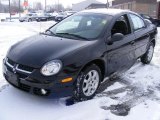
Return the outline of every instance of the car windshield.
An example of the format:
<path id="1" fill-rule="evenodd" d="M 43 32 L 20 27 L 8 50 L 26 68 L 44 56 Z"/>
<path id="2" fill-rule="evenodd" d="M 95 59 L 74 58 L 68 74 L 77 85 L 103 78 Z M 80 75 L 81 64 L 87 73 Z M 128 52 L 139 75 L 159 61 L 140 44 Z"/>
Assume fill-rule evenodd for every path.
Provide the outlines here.
<path id="1" fill-rule="evenodd" d="M 109 22 L 112 18 L 113 17 L 108 15 L 102 14 L 93 14 L 89 13 L 91 14 L 79 14 L 71 16 L 60 22 L 54 26 L 49 29 L 50 33 L 52 32 L 53 35 L 56 35 L 62 37 L 74 39 L 86 39 L 88 40 L 95 39 L 101 34 L 105 27 Z"/>

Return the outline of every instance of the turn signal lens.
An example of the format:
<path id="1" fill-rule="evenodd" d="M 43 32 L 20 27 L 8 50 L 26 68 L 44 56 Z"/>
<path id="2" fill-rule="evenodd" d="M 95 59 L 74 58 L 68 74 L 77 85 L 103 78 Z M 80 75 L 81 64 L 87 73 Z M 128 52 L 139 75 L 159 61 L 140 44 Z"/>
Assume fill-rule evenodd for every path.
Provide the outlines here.
<path id="1" fill-rule="evenodd" d="M 64 79 L 60 82 L 64 83 L 69 82 L 73 80 L 73 78 L 67 78 L 65 79 Z"/>

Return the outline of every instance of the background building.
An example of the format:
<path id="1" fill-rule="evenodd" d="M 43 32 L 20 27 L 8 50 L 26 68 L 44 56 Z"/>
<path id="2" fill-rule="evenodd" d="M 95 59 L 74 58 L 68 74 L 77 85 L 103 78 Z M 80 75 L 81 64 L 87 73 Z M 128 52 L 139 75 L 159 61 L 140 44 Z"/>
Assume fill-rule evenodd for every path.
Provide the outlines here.
<path id="1" fill-rule="evenodd" d="M 102 8 L 106 8 L 107 6 L 107 4 L 101 4 L 94 3 L 90 4 L 87 8 L 84 9 L 91 9 Z"/>
<path id="2" fill-rule="evenodd" d="M 114 0 L 112 3 L 112 7 L 115 8 L 124 9 L 128 9 L 135 12 L 144 14 L 154 17 L 160 16 L 157 14 L 160 13 L 156 11 L 158 11 L 158 5 L 157 0 Z"/>
<path id="3" fill-rule="evenodd" d="M 79 11 L 89 8 L 96 8 L 100 7 L 100 8 L 104 7 L 105 4 L 102 3 L 98 1 L 94 0 L 86 0 L 79 3 L 75 4 L 72 5 L 72 10 L 75 11 Z M 102 6 L 102 4 L 103 4 L 103 5 Z"/>

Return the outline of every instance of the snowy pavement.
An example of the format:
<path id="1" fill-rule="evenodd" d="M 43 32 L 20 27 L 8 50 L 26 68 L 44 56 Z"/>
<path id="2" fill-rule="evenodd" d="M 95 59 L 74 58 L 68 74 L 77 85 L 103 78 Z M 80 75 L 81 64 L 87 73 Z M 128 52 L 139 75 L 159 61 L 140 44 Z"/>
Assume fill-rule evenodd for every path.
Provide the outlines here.
<path id="1" fill-rule="evenodd" d="M 88 101 L 82 102 L 69 106 L 65 106 L 65 99 L 47 99 L 29 94 L 12 87 L 5 81 L 2 75 L 2 70 L 0 69 L 0 116 L 0 120 L 134 120 L 138 119 L 145 120 L 160 120 L 160 113 L 159 115 L 160 108 L 160 35 L 159 33 L 155 52 L 154 57 L 150 65 L 142 65 L 139 61 L 128 71 L 122 76 L 111 81 L 107 81 L 109 85 L 104 91 L 100 93 L 93 99 Z M 16 42 L 21 40 L 32 35 L 36 34 L 41 31 L 43 31 L 54 24 L 54 22 L 47 22 L 39 23 L 35 22 L 29 23 L 9 22 L 0 23 L 0 68 L 2 67 L 2 60 L 5 56 L 9 47 Z M 160 28 L 157 29 L 160 31 Z"/>

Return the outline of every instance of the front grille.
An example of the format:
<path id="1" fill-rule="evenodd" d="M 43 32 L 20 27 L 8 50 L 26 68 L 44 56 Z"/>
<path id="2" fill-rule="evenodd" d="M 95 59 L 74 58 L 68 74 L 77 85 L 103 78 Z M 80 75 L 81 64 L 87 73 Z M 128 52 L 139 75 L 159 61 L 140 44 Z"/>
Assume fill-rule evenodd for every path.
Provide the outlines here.
<path id="1" fill-rule="evenodd" d="M 13 69 L 7 65 L 6 66 L 7 70 L 10 70 L 8 71 L 13 72 Z"/>
<path id="2" fill-rule="evenodd" d="M 19 69 L 31 72 L 35 69 L 33 68 L 28 66 L 22 65 L 19 64 L 18 66 L 18 70 Z"/>
<path id="3" fill-rule="evenodd" d="M 6 58 L 6 65 L 9 70 L 14 72 L 13 69 L 13 68 L 17 71 L 21 72 L 22 73 L 31 74 L 33 72 L 34 68 L 24 65 L 20 64 L 18 64 L 10 59 Z"/>
<path id="4" fill-rule="evenodd" d="M 11 61 L 13 60 L 7 59 L 7 61 L 10 65 L 14 66 L 15 62 Z"/>

